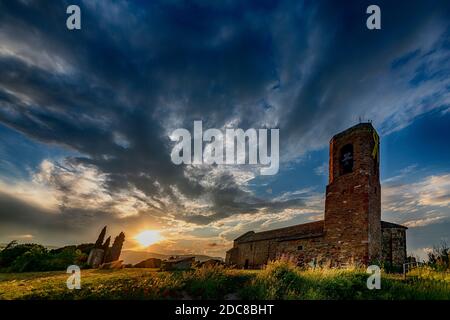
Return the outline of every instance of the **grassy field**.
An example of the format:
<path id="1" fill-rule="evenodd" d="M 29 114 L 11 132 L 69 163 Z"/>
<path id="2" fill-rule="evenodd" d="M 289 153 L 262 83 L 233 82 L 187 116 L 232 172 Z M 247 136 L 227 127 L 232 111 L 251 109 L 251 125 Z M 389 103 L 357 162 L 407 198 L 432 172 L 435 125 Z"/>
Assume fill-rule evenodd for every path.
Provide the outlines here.
<path id="1" fill-rule="evenodd" d="M 419 270 L 410 274 L 406 280 L 400 275 L 382 274 L 381 290 L 368 290 L 366 284 L 368 275 L 361 269 L 356 268 L 343 270 L 329 269 L 301 270 L 282 262 L 275 262 L 262 271 L 229 270 L 218 267 L 212 267 L 183 272 L 160 272 L 155 269 L 92 270 L 81 270 L 81 290 L 68 290 L 66 284 L 67 274 L 63 272 L 51 272 L 0 274 L 0 299 L 320 299 L 386 299 L 391 300 L 414 299 L 450 299 L 450 275 L 446 273 L 439 273 L 429 270 Z"/>

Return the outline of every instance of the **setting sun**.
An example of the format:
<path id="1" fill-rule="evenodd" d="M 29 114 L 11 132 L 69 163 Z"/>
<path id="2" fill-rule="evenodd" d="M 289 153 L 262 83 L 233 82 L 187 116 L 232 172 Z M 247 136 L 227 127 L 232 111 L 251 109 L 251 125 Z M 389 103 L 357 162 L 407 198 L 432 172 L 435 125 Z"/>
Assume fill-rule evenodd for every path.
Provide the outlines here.
<path id="1" fill-rule="evenodd" d="M 164 238 L 160 235 L 159 231 L 153 230 L 145 230 L 134 237 L 134 239 L 138 241 L 142 246 L 146 247 L 158 242 L 159 241 L 163 239 Z"/>

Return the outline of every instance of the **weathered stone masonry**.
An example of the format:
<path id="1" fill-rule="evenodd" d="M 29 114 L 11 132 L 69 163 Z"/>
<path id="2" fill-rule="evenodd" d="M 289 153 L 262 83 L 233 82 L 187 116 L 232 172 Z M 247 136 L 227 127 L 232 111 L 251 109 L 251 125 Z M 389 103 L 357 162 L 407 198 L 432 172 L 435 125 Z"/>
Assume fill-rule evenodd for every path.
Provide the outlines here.
<path id="1" fill-rule="evenodd" d="M 233 248 L 227 251 L 226 262 L 244 268 L 258 268 L 270 261 L 282 257 L 295 261 L 299 266 L 310 262 L 334 266 L 340 266 L 350 263 L 367 265 L 371 262 L 383 261 L 393 265 L 401 265 L 406 259 L 406 227 L 397 224 L 381 221 L 381 190 L 379 176 L 379 136 L 370 123 L 361 123 L 334 136 L 330 142 L 329 175 L 329 183 L 326 188 L 325 212 L 324 220 L 257 233 L 250 231 L 235 239 Z"/>

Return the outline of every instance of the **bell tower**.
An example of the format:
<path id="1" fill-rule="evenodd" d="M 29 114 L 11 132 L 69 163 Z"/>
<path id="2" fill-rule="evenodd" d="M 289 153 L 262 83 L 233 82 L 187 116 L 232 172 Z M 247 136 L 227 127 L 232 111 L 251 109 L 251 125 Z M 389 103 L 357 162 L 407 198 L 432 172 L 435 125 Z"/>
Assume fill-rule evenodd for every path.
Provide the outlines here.
<path id="1" fill-rule="evenodd" d="M 328 246 L 328 255 L 335 266 L 351 262 L 365 264 L 379 260 L 381 255 L 381 198 L 379 174 L 379 137 L 371 123 L 360 123 L 334 136 L 330 142 L 329 169 L 329 183 L 326 188 L 325 215 L 324 224 L 325 240 Z"/>

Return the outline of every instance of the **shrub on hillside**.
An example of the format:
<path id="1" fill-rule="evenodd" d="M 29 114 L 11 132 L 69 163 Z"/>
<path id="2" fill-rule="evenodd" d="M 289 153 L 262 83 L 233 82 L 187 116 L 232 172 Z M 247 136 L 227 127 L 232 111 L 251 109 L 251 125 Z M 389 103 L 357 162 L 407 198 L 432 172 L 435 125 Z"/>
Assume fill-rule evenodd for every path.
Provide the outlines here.
<path id="1" fill-rule="evenodd" d="M 38 271 L 44 271 L 47 263 L 48 255 L 48 251 L 44 247 L 40 246 L 34 246 L 27 251 L 22 254 L 15 259 L 8 268 L 8 272 L 17 272 Z"/>
<path id="2" fill-rule="evenodd" d="M 33 250 L 46 250 L 43 246 L 36 244 L 24 244 L 18 245 L 16 241 L 11 241 L 0 253 L 0 269 L 4 269 L 10 267 L 14 262 L 18 258 L 24 254 Z"/>
<path id="3" fill-rule="evenodd" d="M 18 245 L 17 242 L 12 242 L 0 252 L 0 270 L 7 272 L 21 272 L 44 271 L 48 271 L 65 270 L 69 265 L 76 264 L 83 268 L 83 264 L 87 257 L 85 253 L 83 253 L 74 246 L 67 247 L 56 250 L 50 250 L 50 251 L 41 245 L 35 244 L 24 244 Z"/>
<path id="4" fill-rule="evenodd" d="M 443 271 L 450 270 L 450 249 L 449 245 L 445 242 L 444 242 L 439 246 L 435 246 L 432 251 L 431 250 L 428 254 L 428 260 L 427 265 L 434 269 L 438 271 Z"/>

